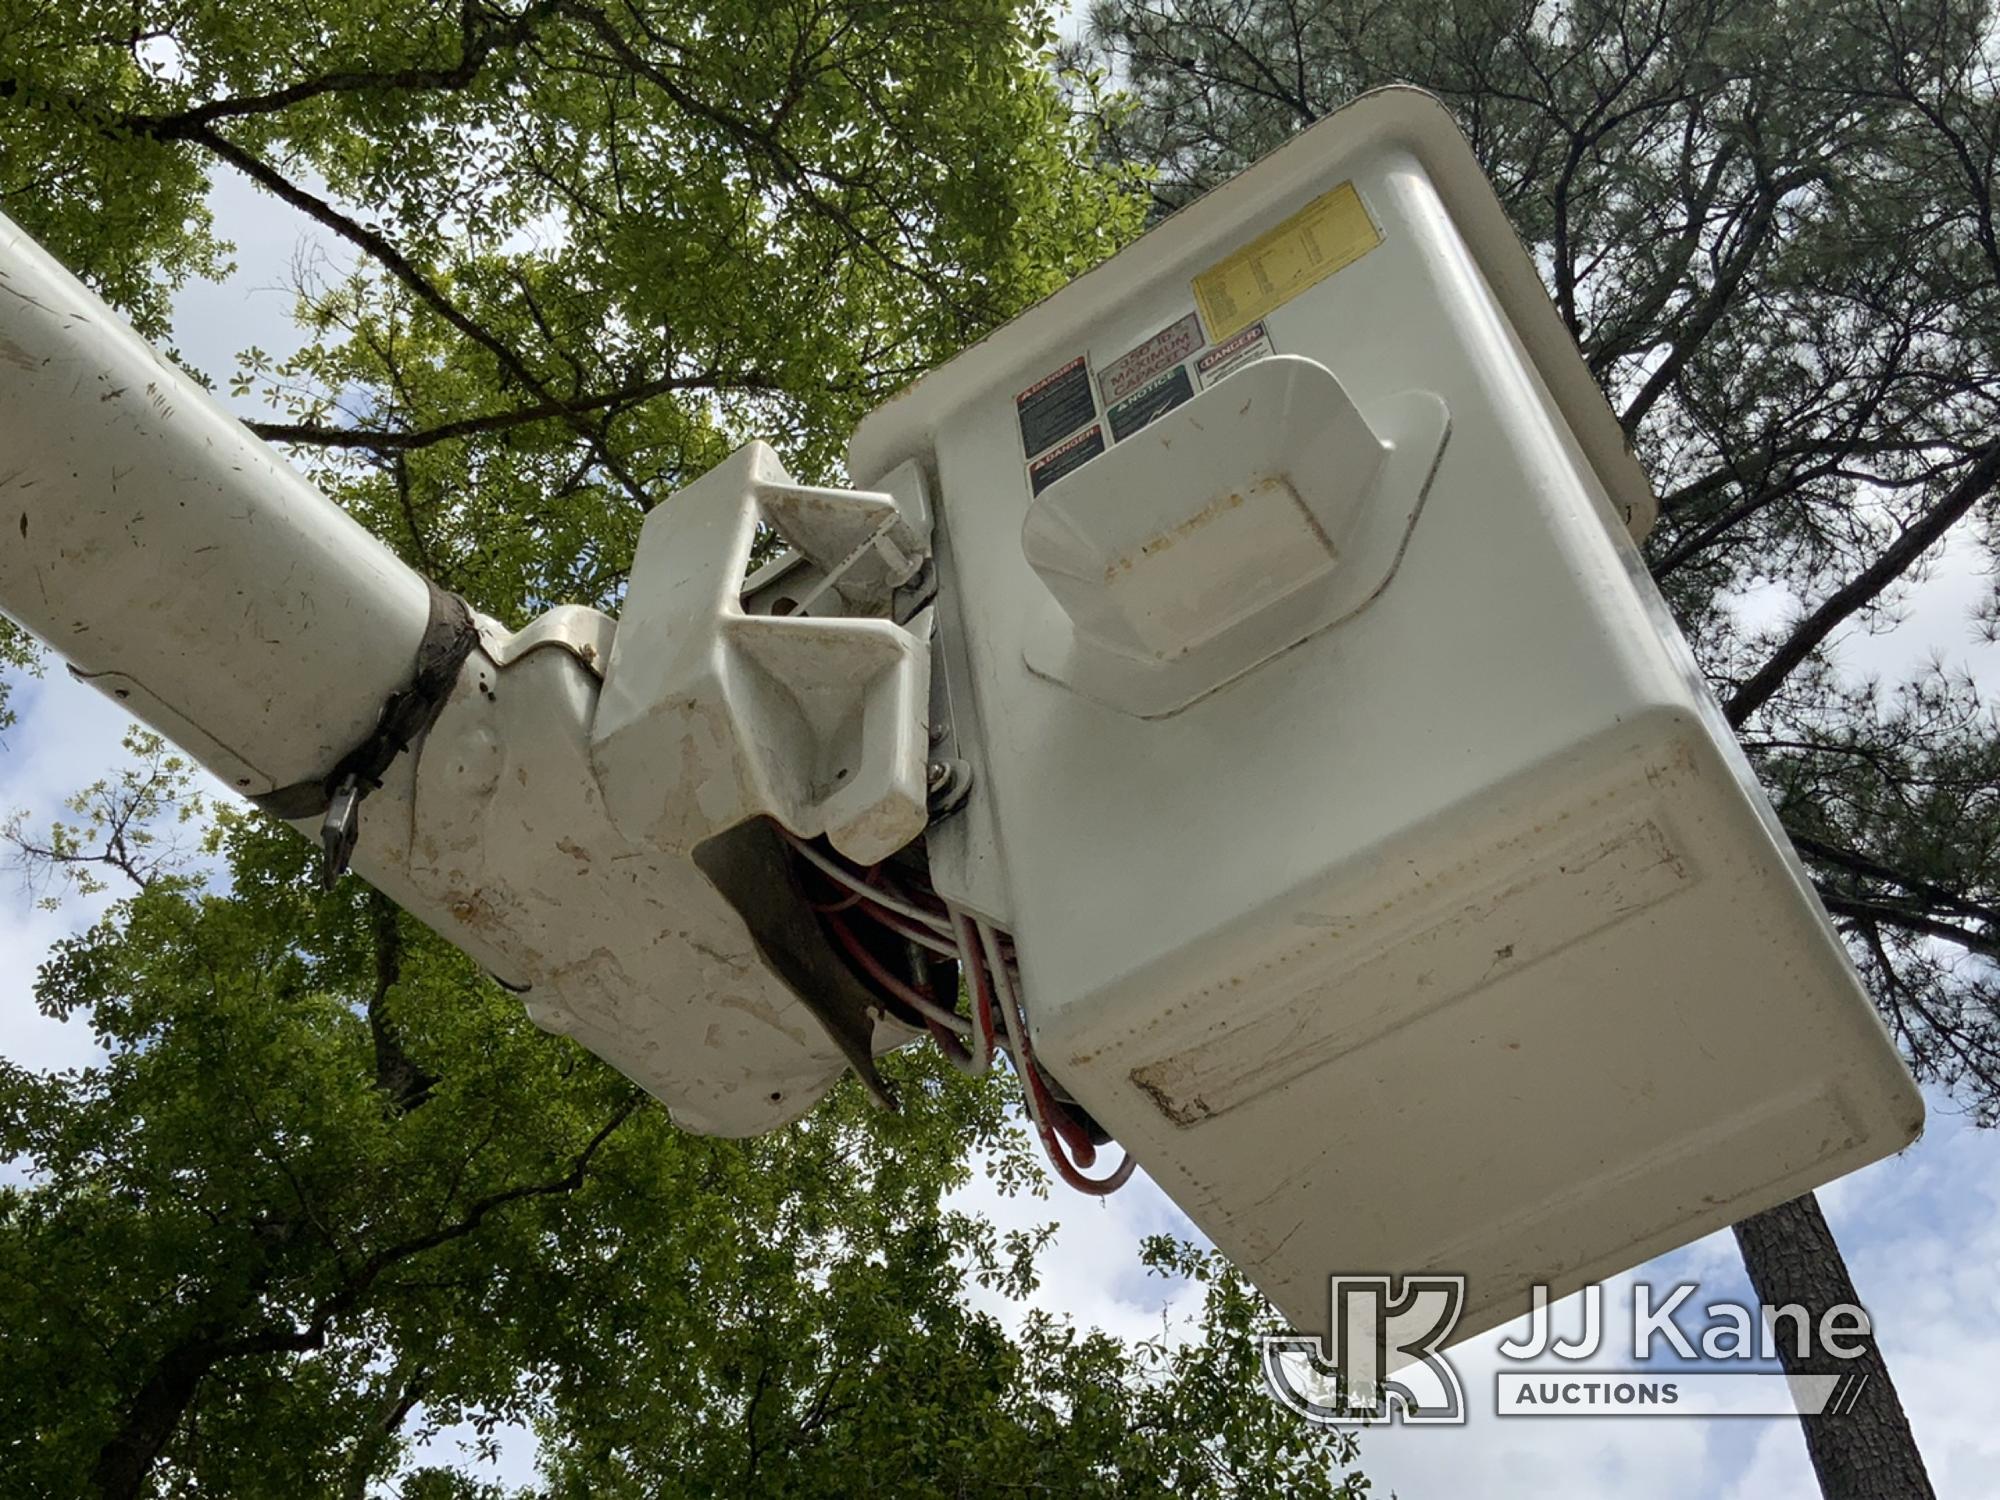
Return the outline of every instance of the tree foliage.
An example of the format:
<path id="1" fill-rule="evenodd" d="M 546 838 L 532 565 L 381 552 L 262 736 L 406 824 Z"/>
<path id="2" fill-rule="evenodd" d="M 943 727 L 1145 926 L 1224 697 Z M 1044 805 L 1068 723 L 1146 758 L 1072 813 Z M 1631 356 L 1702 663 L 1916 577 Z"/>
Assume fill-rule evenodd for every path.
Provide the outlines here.
<path id="1" fill-rule="evenodd" d="M 11 7 L 0 33 L 9 136 L 0 193 L 9 213 L 152 332 L 165 332 L 165 288 L 221 256 L 201 207 L 202 185 L 218 170 L 247 177 L 354 255 L 355 274 L 309 278 L 302 312 L 315 339 L 298 357 L 274 363 L 252 350 L 236 380 L 277 408 L 259 430 L 296 446 L 317 478 L 442 582 L 507 616 L 557 600 L 614 599 L 640 516 L 751 428 L 778 437 L 797 472 L 824 476 L 858 414 L 926 366 L 1109 252 L 1134 224 L 1128 195 L 1102 173 L 1081 170 L 1066 110 L 1040 64 L 1047 19 L 1005 0 L 653 4 L 536 0 L 524 5 L 288 4 L 249 8 L 98 0 Z"/>
<path id="2" fill-rule="evenodd" d="M 134 737 L 132 770 L 85 790 L 54 831 L 11 825 L 16 851 L 50 883 L 121 886 L 122 900 L 44 965 L 39 1002 L 101 1043 L 95 1065 L 56 1074 L 0 1064 L 0 1152 L 20 1178 L 0 1191 L 0 1488 L 13 1495 L 497 1494 L 476 1469 L 411 1455 L 424 1430 L 527 1424 L 541 1440 L 543 1494 L 1344 1494 L 1351 1443 L 1299 1430 L 1257 1390 L 1247 1331 L 1263 1309 L 1219 1264 L 1163 1242 L 1149 1252 L 1156 1270 L 1206 1284 L 1201 1324 L 1136 1346 L 1039 1316 L 999 1317 L 1035 1285 L 1042 1236 L 1006 1235 L 948 1204 L 975 1147 L 1014 1191 L 1039 1185 L 1002 1085 L 969 1083 L 920 1055 L 895 1061 L 904 1112 L 886 1117 L 845 1087 L 800 1125 L 754 1143 L 693 1139 L 573 1044 L 541 1034 L 466 961 L 355 882 L 320 892 L 301 840 L 253 814 L 193 809 L 188 769 L 154 737 Z M 207 373 L 270 411 L 259 427 L 418 568 L 515 622 L 556 601 L 615 604 L 643 513 L 752 432 L 778 441 L 795 473 L 834 478 L 838 442 L 868 404 L 1114 248 L 1142 218 L 1123 176 L 1092 161 L 1048 66 L 1048 15 L 1010 0 L 496 0 L 217 4 L 202 0 L 20 0 L 0 14 L 0 205 L 153 335 L 170 339 L 173 289 L 229 258 L 206 204 L 219 173 L 247 180 L 341 251 L 299 275 L 300 353 Z"/>
<path id="3" fill-rule="evenodd" d="M 1028 1483 L 1062 1494 L 1332 1494 L 1328 1449 L 1255 1394 L 1250 1324 L 1261 1309 L 1221 1268 L 1155 1251 L 1157 1264 L 1210 1279 L 1208 1317 L 1194 1338 L 1135 1347 L 1032 1315 L 1016 1338 L 967 1302 L 973 1286 L 1016 1298 L 1034 1286 L 1037 1241 L 940 1205 L 976 1144 L 1016 1181 L 1033 1172 L 1001 1091 L 969 1086 L 925 1053 L 898 1060 L 903 1113 L 881 1116 L 851 1087 L 791 1130 L 749 1143 L 685 1136 L 613 1071 L 536 1029 L 459 955 L 356 883 L 320 893 L 301 840 L 262 819 L 224 812 L 210 836 L 235 882 L 226 898 L 156 864 L 112 861 L 137 892 L 97 928 L 58 947 L 39 990 L 49 1012 L 86 1019 L 108 1051 L 100 1067 L 54 1076 L 0 1064 L 0 1150 L 35 1164 L 31 1187 L 0 1191 L 0 1317 L 11 1363 L 0 1389 L 0 1464 L 10 1494 L 74 1494 L 85 1475 L 101 1493 L 371 1494 L 404 1454 L 413 1409 L 429 1424 L 530 1424 L 544 1439 L 547 1495 L 998 1493 Z M 107 793 L 120 827 L 171 817 L 187 778 L 157 757 Z M 474 1494 L 470 1475 L 437 1466 L 404 1476 L 405 1495 Z"/>

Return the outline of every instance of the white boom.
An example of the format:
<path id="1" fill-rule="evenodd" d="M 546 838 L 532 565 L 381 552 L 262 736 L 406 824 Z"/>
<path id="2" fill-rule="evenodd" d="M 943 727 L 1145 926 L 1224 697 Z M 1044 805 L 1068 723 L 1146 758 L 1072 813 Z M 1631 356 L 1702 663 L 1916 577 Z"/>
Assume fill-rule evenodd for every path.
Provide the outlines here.
<path id="1" fill-rule="evenodd" d="M 0 219 L 1 492 L 6 498 L 6 545 L 0 552 L 0 595 L 8 612 L 66 659 L 73 670 L 189 750 L 231 787 L 253 797 L 319 777 L 374 729 L 386 697 L 406 686 L 429 613 L 426 583 L 143 341 L 13 224 Z"/>

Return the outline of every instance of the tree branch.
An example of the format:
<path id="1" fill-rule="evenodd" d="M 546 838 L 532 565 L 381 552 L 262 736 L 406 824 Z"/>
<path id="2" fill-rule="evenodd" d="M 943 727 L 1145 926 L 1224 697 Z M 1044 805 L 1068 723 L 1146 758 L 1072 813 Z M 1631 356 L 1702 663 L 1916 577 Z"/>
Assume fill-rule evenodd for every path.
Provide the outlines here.
<path id="1" fill-rule="evenodd" d="M 305 423 L 246 422 L 252 432 L 268 441 L 329 448 L 360 449 L 380 453 L 416 451 L 457 439 L 480 436 L 580 414 L 623 409 L 666 394 L 690 390 L 781 391 L 780 385 L 766 373 L 756 369 L 730 374 L 710 369 L 692 375 L 659 377 L 635 382 L 585 397 L 540 401 L 522 407 L 460 419 L 417 430 L 390 430 Z"/>
<path id="2" fill-rule="evenodd" d="M 1845 620 L 1863 608 L 1914 564 L 1992 490 L 2000 475 L 2000 440 L 1990 444 L 1942 501 L 1910 527 L 1870 565 L 1801 620 L 1771 658 L 1730 696 L 1724 710 L 1730 726 L 1738 728 L 1775 695 L 1787 677 Z"/>
<path id="3" fill-rule="evenodd" d="M 398 1114 L 406 1114 L 427 1102 L 438 1079 L 418 1066 L 402 1047 L 400 1033 L 386 1010 L 389 994 L 400 980 L 403 945 L 399 909 L 382 894 L 369 892 L 376 952 L 376 982 L 366 1010 L 373 1045 L 375 1086 Z"/>
<path id="4" fill-rule="evenodd" d="M 2000 909 L 1977 903 L 1936 884 L 1909 876 L 1856 852 L 1831 845 L 1788 828 L 1787 833 L 1801 854 L 1867 878 L 1897 885 L 1937 907 L 2000 929 Z"/>
<path id="5" fill-rule="evenodd" d="M 1937 938 L 1990 958 L 2000 958 L 2000 939 L 1981 934 L 1959 925 L 1942 921 L 1885 901 L 1864 899 L 1819 886 L 1819 894 L 1829 913 L 1872 925 L 1883 924 Z"/>
<path id="6" fill-rule="evenodd" d="M 399 1263 L 475 1233 L 493 1211 L 514 1203 L 575 1192 L 584 1185 L 592 1158 L 616 1130 L 639 1107 L 639 1099 L 628 1099 L 588 1142 L 563 1177 L 539 1183 L 520 1185 L 478 1198 L 459 1220 L 371 1254 L 340 1289 L 317 1303 L 304 1327 L 288 1326 L 270 1328 L 216 1344 L 217 1360 L 248 1354 L 309 1351 L 322 1347 L 331 1320 L 352 1308 L 383 1274 Z"/>
<path id="7" fill-rule="evenodd" d="M 335 1291 L 317 1302 L 304 1326 L 283 1325 L 232 1336 L 218 1319 L 208 1319 L 167 1350 L 121 1412 L 117 1428 L 101 1446 L 89 1482 L 102 1500 L 136 1500 L 144 1493 L 148 1474 L 190 1405 L 203 1378 L 219 1364 L 234 1358 L 262 1354 L 307 1352 L 323 1347 L 332 1320 L 355 1307 L 386 1271 L 411 1258 L 473 1234 L 494 1211 L 513 1203 L 574 1192 L 586 1182 L 590 1163 L 607 1140 L 639 1106 L 639 1099 L 630 1097 L 592 1137 L 560 1178 L 501 1190 L 476 1199 L 463 1216 L 452 1223 L 374 1252 Z M 250 1306 L 261 1300 L 269 1269 L 246 1288 Z"/>
<path id="8" fill-rule="evenodd" d="M 482 27 L 479 7 L 471 3 L 462 4 L 460 59 L 451 67 L 398 69 L 380 72 L 360 70 L 333 71 L 264 93 L 218 99 L 176 113 L 132 119 L 132 127 L 158 140 L 193 139 L 217 121 L 271 114 L 324 95 L 336 93 L 397 91 L 458 91 L 470 85 L 494 51 L 525 42 L 555 8 L 542 0 L 498 26 Z"/>
<path id="9" fill-rule="evenodd" d="M 606 442 L 601 427 L 594 428 L 542 380 L 513 349 L 456 305 L 434 282 L 380 232 L 361 223 L 287 177 L 264 160 L 208 126 L 192 127 L 178 136 L 209 151 L 287 203 L 369 254 L 449 325 L 494 356 L 508 376 L 567 421 L 592 448 L 598 461 L 642 508 L 650 506 L 650 496 Z"/>

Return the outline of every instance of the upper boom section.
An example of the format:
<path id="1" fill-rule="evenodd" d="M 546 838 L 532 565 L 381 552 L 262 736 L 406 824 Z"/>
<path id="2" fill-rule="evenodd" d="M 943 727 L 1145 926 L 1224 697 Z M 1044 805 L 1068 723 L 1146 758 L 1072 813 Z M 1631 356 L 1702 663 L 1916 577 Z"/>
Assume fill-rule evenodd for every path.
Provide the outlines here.
<path id="1" fill-rule="evenodd" d="M 228 784 L 251 797 L 319 778 L 376 728 L 386 697 L 407 684 L 429 614 L 429 587 L 382 543 L 324 497 L 186 375 L 154 350 L 13 223 L 0 216 L 0 521 L 0 599 L 9 613 L 63 656 L 78 673 L 197 756 Z"/>

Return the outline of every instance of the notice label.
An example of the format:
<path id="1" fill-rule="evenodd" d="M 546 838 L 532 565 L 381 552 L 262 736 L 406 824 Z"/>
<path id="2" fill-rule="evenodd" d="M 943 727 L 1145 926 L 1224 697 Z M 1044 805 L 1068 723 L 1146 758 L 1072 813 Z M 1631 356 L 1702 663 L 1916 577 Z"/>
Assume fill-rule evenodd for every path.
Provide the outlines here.
<path id="1" fill-rule="evenodd" d="M 1086 361 L 1081 355 L 1019 394 L 1015 400 L 1025 458 L 1032 458 L 1093 421 L 1096 413 Z"/>
<path id="2" fill-rule="evenodd" d="M 1109 408 L 1107 414 L 1114 441 L 1121 441 L 1193 396 L 1193 387 L 1185 365 L 1177 365 L 1140 388 L 1126 400 Z"/>
<path id="3" fill-rule="evenodd" d="M 1379 246 L 1382 238 L 1351 182 L 1341 184 L 1251 243 L 1245 245 L 1194 278 L 1192 286 L 1197 306 L 1212 338 L 1224 340 Z"/>
<path id="4" fill-rule="evenodd" d="M 1028 467 L 1032 494 L 1037 496 L 1048 486 L 1104 452 L 1106 447 L 1102 426 L 1094 425 L 1087 430 L 1046 454 Z"/>
<path id="5" fill-rule="evenodd" d="M 1208 388 L 1243 366 L 1274 353 L 1265 324 L 1257 322 L 1217 345 L 1202 355 L 1196 363 L 1197 376 L 1203 389 Z"/>
<path id="6" fill-rule="evenodd" d="M 1197 314 L 1191 313 L 1149 338 L 1100 370 L 1097 381 L 1106 406 L 1123 400 L 1196 352 L 1204 342 Z"/>

